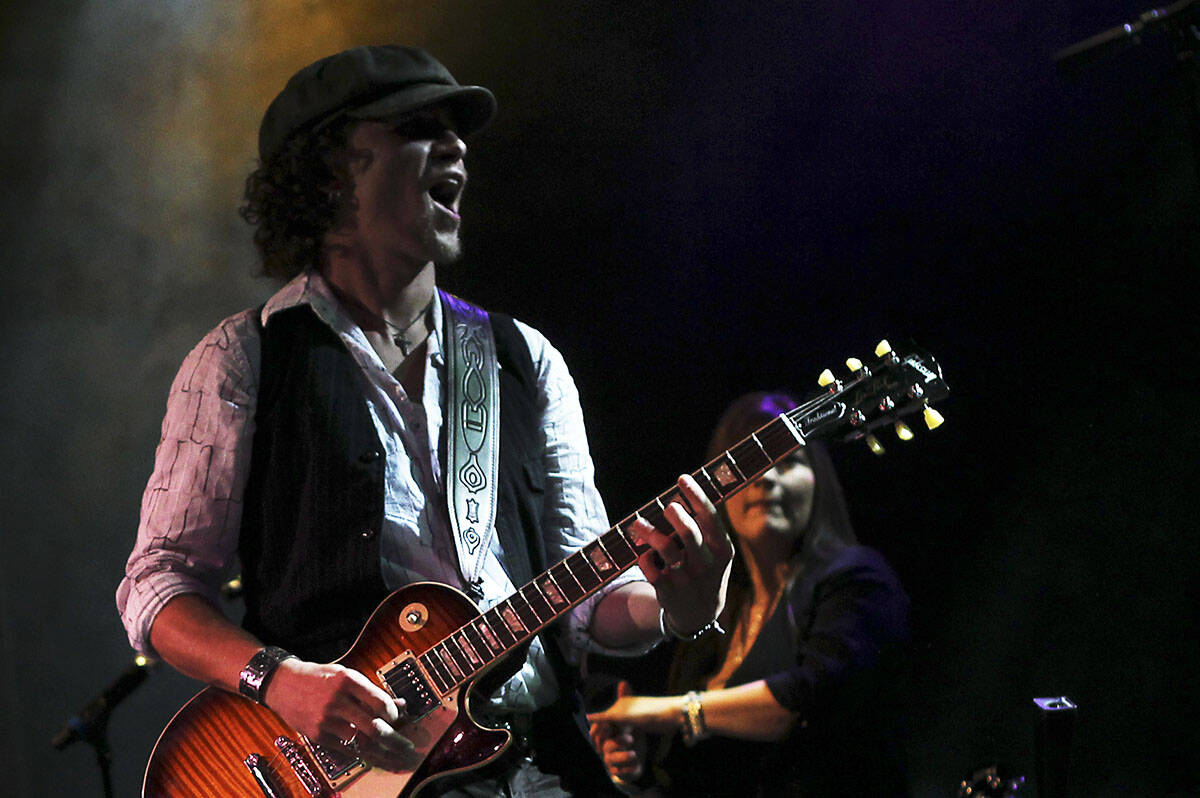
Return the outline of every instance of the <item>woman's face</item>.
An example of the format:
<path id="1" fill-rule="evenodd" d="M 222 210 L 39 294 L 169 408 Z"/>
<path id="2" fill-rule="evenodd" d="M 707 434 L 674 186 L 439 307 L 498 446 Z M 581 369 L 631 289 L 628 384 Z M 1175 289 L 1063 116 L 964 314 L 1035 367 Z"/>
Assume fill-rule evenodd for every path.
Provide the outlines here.
<path id="1" fill-rule="evenodd" d="M 761 477 L 727 500 L 726 507 L 733 530 L 741 538 L 751 542 L 767 534 L 795 538 L 801 537 L 808 527 L 812 513 L 814 490 L 814 473 L 809 463 L 807 450 L 801 447 L 778 463 Z"/>

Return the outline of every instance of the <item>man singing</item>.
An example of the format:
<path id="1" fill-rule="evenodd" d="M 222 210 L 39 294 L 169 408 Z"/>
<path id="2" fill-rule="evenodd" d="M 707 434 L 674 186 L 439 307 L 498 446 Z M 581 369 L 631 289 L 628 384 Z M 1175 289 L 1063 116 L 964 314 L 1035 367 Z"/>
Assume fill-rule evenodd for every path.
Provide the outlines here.
<path id="1" fill-rule="evenodd" d="M 132 644 L 190 676 L 256 700 L 315 743 L 354 755 L 378 769 L 411 770 L 418 755 L 405 735 L 405 704 L 370 675 L 330 662 L 347 652 L 373 609 L 393 590 L 424 580 L 457 587 L 485 609 L 609 528 L 596 487 L 577 392 L 562 357 L 537 330 L 501 314 L 489 313 L 437 289 L 437 269 L 458 259 L 467 136 L 491 120 L 496 100 L 484 87 L 459 85 L 444 66 L 420 49 L 398 46 L 357 47 L 319 60 L 296 73 L 266 110 L 259 133 L 260 167 L 248 178 L 243 216 L 253 225 L 264 272 L 285 284 L 267 303 L 225 319 L 188 354 L 170 390 L 155 467 L 144 494 L 139 532 L 116 598 Z M 591 795 L 600 788 L 587 742 L 573 722 L 575 667 L 583 650 L 641 654 L 666 634 L 688 637 L 710 628 L 722 606 L 731 548 L 698 484 L 684 476 L 659 528 L 640 520 L 633 531 L 650 547 L 632 568 L 591 595 L 532 643 L 516 674 L 472 706 L 524 733 L 515 755 L 444 788 L 454 795 Z M 217 608 L 217 590 L 239 562 L 247 608 L 240 628 Z"/>

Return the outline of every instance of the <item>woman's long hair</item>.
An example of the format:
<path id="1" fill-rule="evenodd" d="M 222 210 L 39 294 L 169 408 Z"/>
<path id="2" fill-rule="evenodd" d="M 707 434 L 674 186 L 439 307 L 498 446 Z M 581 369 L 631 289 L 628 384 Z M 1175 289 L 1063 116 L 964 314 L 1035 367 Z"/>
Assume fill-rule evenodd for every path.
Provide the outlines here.
<path id="1" fill-rule="evenodd" d="M 808 528 L 796 537 L 791 557 L 797 566 L 826 561 L 844 547 L 857 543 L 842 489 L 826 447 L 819 442 L 811 441 L 805 446 L 810 466 L 814 473 L 814 496 Z M 762 426 L 798 404 L 790 395 L 778 392 L 756 392 L 741 396 L 730 405 L 718 422 L 709 445 L 707 457 L 711 460 L 732 447 Z M 736 552 L 731 584 L 749 588 L 749 577 L 726 511 L 723 506 L 717 515 L 730 533 Z"/>

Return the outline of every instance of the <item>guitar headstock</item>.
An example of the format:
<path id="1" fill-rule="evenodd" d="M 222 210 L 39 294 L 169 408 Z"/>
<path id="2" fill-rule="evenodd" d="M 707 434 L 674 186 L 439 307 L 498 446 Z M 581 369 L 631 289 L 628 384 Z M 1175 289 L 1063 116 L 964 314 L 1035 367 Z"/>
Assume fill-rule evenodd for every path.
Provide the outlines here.
<path id="1" fill-rule="evenodd" d="M 826 390 L 786 414 L 805 438 L 815 437 L 845 441 L 864 440 L 875 454 L 883 454 L 883 447 L 873 431 L 890 424 L 901 441 L 911 440 L 914 434 L 903 418 L 920 413 L 928 429 L 935 429 L 943 423 L 943 416 L 932 406 L 948 395 L 949 389 L 943 378 L 941 367 L 930 354 L 914 346 L 906 347 L 903 352 L 896 352 L 884 339 L 875 349 L 874 358 L 867 362 L 852 357 L 846 361 L 847 377 L 841 380 L 828 368 L 822 373 L 817 382 Z"/>

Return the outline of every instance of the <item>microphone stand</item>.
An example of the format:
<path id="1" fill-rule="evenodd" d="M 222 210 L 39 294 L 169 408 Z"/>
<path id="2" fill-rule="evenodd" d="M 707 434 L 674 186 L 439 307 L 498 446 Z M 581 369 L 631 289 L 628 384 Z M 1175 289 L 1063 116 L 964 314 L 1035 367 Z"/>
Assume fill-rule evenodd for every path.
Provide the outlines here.
<path id="1" fill-rule="evenodd" d="M 107 725 L 113 709 L 145 680 L 154 661 L 140 655 L 116 679 L 77 714 L 71 717 L 50 742 L 56 750 L 62 750 L 78 740 L 87 741 L 95 750 L 106 798 L 114 798 L 111 771 L 112 756 L 107 737 Z"/>
<path id="2" fill-rule="evenodd" d="M 1198 182 L 1200 179 L 1200 57 L 1197 52 L 1200 47 L 1200 2 L 1196 0 L 1178 0 L 1174 4 L 1144 12 L 1134 20 L 1114 27 L 1058 51 L 1053 57 L 1061 72 L 1073 74 L 1102 57 L 1140 44 L 1146 35 L 1163 31 L 1172 38 L 1181 77 L 1188 94 L 1194 165 Z"/>

